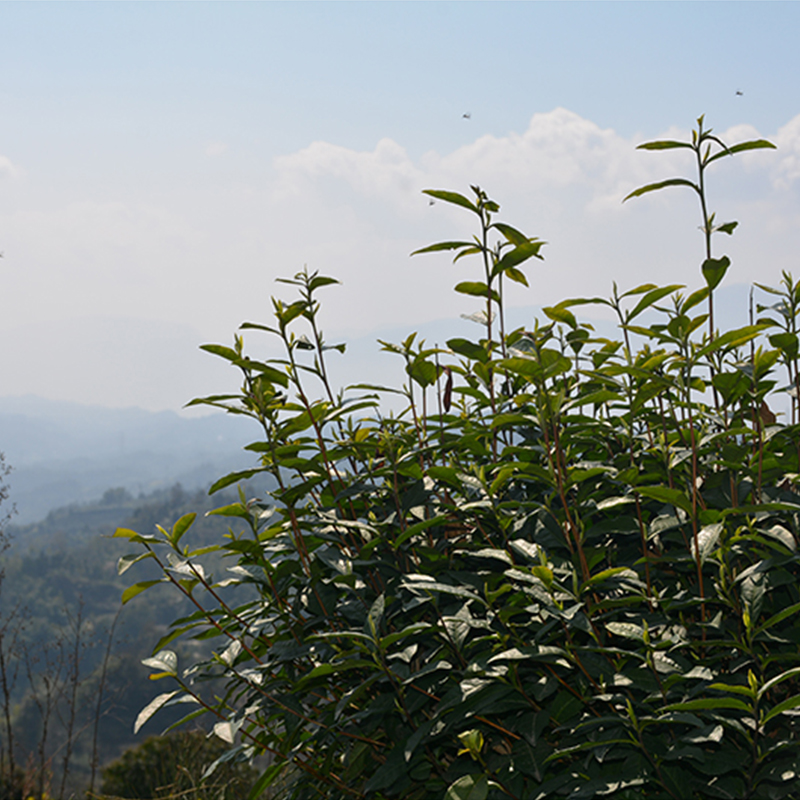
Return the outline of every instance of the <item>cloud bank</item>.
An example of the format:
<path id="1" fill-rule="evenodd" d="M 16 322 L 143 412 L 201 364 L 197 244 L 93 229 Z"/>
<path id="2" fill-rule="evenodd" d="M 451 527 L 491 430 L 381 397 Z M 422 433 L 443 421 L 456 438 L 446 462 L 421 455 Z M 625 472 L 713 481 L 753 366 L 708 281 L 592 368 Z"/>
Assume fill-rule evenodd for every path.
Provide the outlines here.
<path id="1" fill-rule="evenodd" d="M 5 178 L 12 178 L 17 176 L 21 173 L 19 167 L 15 166 L 10 159 L 4 156 L 0 155 L 0 179 Z"/>
<path id="2" fill-rule="evenodd" d="M 108 313 L 152 323 L 154 331 L 164 322 L 197 330 L 200 341 L 228 341 L 241 321 L 269 321 L 270 294 L 291 295 L 273 280 L 307 267 L 339 278 L 344 284 L 323 293 L 323 322 L 331 338 L 375 336 L 390 327 L 406 328 L 475 311 L 479 304 L 451 291 L 456 282 L 477 277 L 480 266 L 466 258 L 454 266 L 446 253 L 408 257 L 412 251 L 436 241 L 470 236 L 476 231 L 469 213 L 421 195 L 424 188 L 443 188 L 469 194 L 469 184 L 478 184 L 502 205 L 499 218 L 548 242 L 544 261 L 529 264 L 530 290 L 515 289 L 508 298 L 524 319 L 534 308 L 572 296 L 608 295 L 615 280 L 622 290 L 644 282 L 701 284 L 699 266 L 703 256 L 699 203 L 692 192 L 678 188 L 621 203 L 627 193 L 642 184 L 674 176 L 695 177 L 690 151 L 637 152 L 644 138 L 688 138 L 689 129 L 627 138 L 563 108 L 533 115 L 525 131 L 481 136 L 450 152 L 411 156 L 400 142 L 384 137 L 371 149 L 359 150 L 320 140 L 276 159 L 229 150 L 223 159 L 207 158 L 223 152 L 220 142 L 196 149 L 196 178 L 184 184 L 165 169 L 162 182 L 128 194 L 108 185 L 97 191 L 78 186 L 55 192 L 31 164 L 24 171 L 0 156 L 0 178 L 15 177 L 0 204 L 0 330 L 25 332 L 26 359 L 0 354 L 6 394 L 31 392 L 30 365 L 53 351 L 54 324 Z M 709 171 L 709 199 L 719 221 L 739 220 L 734 237 L 717 236 L 716 254 L 728 253 L 733 264 L 725 283 L 779 282 L 782 269 L 799 271 L 795 255 L 800 249 L 800 114 L 772 133 L 743 124 L 717 134 L 729 142 L 765 136 L 778 145 L 777 151 L 757 151 L 718 161 Z M 60 398 L 89 401 L 101 394 L 111 404 L 115 380 L 127 394 L 118 404 L 174 408 L 174 397 L 198 394 L 198 386 L 183 388 L 184 371 L 178 370 L 163 407 L 151 391 L 136 395 L 131 375 L 150 376 L 159 351 L 149 343 L 138 362 L 135 342 L 124 348 L 126 364 L 110 361 L 104 348 L 88 347 L 64 333 L 57 349 L 75 359 L 96 359 L 73 372 L 82 378 L 70 383 L 68 369 L 53 390 Z M 62 331 L 86 331 L 88 326 L 69 323 Z M 253 345 L 267 353 L 269 346 L 257 337 Z"/>
<path id="3" fill-rule="evenodd" d="M 697 283 L 702 256 L 699 203 L 692 192 L 678 188 L 621 203 L 628 193 L 642 184 L 677 176 L 694 177 L 693 153 L 685 150 L 636 151 L 644 137 L 625 138 L 568 110 L 561 108 L 533 115 L 526 131 L 501 137 L 486 135 L 448 154 L 430 153 L 414 161 L 397 141 L 382 139 L 372 151 L 357 151 L 319 141 L 276 162 L 275 197 L 305 207 L 307 231 L 318 225 L 329 234 L 328 249 L 349 235 L 350 256 L 340 270 L 364 289 L 357 294 L 358 324 L 369 327 L 388 321 L 415 320 L 459 312 L 464 299 L 441 295 L 470 268 L 465 264 L 458 273 L 448 267 L 447 255 L 405 260 L 404 245 L 410 250 L 434 240 L 469 235 L 471 219 L 463 210 L 431 205 L 419 192 L 424 188 L 446 188 L 469 194 L 469 184 L 476 183 L 502 204 L 501 218 L 548 241 L 545 264 L 532 264 L 535 292 L 513 296 L 512 303 L 551 303 L 575 293 L 607 294 L 614 279 L 621 286 L 645 281 Z M 721 160 L 708 172 L 710 206 L 719 220 L 738 219 L 741 225 L 734 238 L 719 237 L 716 250 L 729 253 L 735 264 L 729 279 L 739 282 L 764 279 L 765 262 L 770 264 L 777 282 L 782 268 L 791 268 L 797 242 L 798 188 L 800 181 L 800 115 L 771 135 L 778 151 L 756 151 Z M 381 252 L 386 259 L 388 241 L 396 242 L 391 264 L 373 281 L 366 253 Z M 717 134 L 730 143 L 770 135 L 742 125 Z M 689 138 L 690 131 L 673 129 L 656 138 Z M 400 282 L 385 273 L 393 270 L 405 277 Z M 381 294 L 380 287 L 390 282 L 393 290 Z"/>

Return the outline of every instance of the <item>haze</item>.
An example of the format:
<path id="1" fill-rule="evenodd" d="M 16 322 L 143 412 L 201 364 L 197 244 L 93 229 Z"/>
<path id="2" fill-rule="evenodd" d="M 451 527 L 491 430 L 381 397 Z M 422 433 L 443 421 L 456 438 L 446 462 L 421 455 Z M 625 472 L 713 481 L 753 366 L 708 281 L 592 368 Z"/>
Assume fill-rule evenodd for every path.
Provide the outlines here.
<path id="1" fill-rule="evenodd" d="M 519 320 L 532 319 L 535 307 L 578 294 L 608 294 L 613 279 L 624 289 L 642 281 L 699 283 L 702 247 L 696 198 L 679 189 L 622 205 L 622 196 L 644 182 L 692 172 L 688 155 L 636 152 L 636 143 L 666 134 L 685 137 L 699 114 L 725 139 L 768 137 L 779 147 L 722 161 L 711 176 L 711 204 L 720 219 L 741 221 L 735 236 L 716 245 L 734 261 L 726 283 L 779 282 L 782 269 L 797 271 L 800 248 L 800 49 L 800 4 L 763 2 L 661 3 L 4 3 L 0 5 L 0 252 L 0 325 L 5 345 L 0 352 L 0 396 L 26 395 L 115 407 L 177 410 L 192 397 L 236 387 L 237 375 L 197 349 L 202 342 L 228 342 L 243 320 L 268 322 L 271 293 L 290 294 L 274 280 L 308 267 L 343 281 L 324 295 L 327 337 L 354 345 L 342 377 L 371 381 L 382 357 L 373 341 L 426 324 L 438 332 L 466 325 L 458 315 L 475 309 L 451 287 L 471 275 L 468 260 L 451 267 L 447 255 L 409 257 L 410 252 L 431 242 L 471 234 L 466 213 L 426 201 L 422 188 L 446 188 L 464 192 L 476 182 L 502 205 L 502 219 L 548 241 L 545 262 L 531 267 L 532 290 L 512 297 Z M 249 336 L 252 349 L 268 353 L 266 339 Z"/>

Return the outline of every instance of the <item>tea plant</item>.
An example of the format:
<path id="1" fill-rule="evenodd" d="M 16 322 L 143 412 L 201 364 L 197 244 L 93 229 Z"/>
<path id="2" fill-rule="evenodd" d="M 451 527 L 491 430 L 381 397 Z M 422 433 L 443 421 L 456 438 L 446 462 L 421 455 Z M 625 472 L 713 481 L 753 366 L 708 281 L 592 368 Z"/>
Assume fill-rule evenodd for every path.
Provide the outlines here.
<path id="1" fill-rule="evenodd" d="M 800 588 L 797 415 L 779 423 L 769 408 L 780 360 L 797 387 L 797 314 L 800 290 L 787 274 L 769 317 L 733 330 L 715 331 L 710 300 L 730 262 L 711 257 L 711 234 L 733 232 L 734 222 L 717 227 L 706 206 L 705 169 L 722 156 L 771 145 L 761 140 L 728 146 L 704 128 L 701 117 L 691 143 L 652 142 L 645 149 L 689 148 L 696 154 L 700 180 L 672 179 L 634 191 L 636 196 L 670 185 L 690 185 L 700 197 L 706 245 L 701 289 L 645 284 L 605 299 L 571 299 L 544 310 L 548 321 L 507 333 L 503 312 L 503 281 L 528 282 L 520 267 L 542 257 L 543 241 L 495 219 L 500 207 L 477 186 L 470 197 L 440 190 L 426 192 L 473 215 L 477 233 L 471 241 L 446 241 L 418 250 L 477 257 L 482 280 L 459 282 L 456 291 L 485 300 L 480 338 L 451 338 L 444 350 L 409 339 L 383 347 L 403 357 L 406 375 L 403 413 L 382 415 L 375 388 L 365 383 L 337 393 L 330 382 L 329 351 L 320 327 L 319 292 L 337 281 L 305 270 L 288 281 L 300 295 L 292 303 L 273 299 L 273 323 L 241 326 L 282 340 L 285 356 L 262 361 L 247 355 L 241 334 L 231 347 L 204 345 L 242 372 L 241 392 L 192 401 L 251 417 L 261 433 L 248 448 L 260 459 L 253 469 L 221 478 L 211 492 L 262 472 L 279 485 L 267 498 L 245 498 L 212 512 L 232 518 L 229 539 L 217 547 L 233 560 L 225 577 L 203 570 L 203 551 L 183 545 L 193 514 L 151 534 L 116 531 L 144 549 L 122 560 L 121 569 L 142 558 L 156 560 L 166 581 L 191 598 L 197 611 L 176 623 L 145 663 L 174 685 L 142 711 L 137 727 L 165 705 L 188 702 L 216 718 L 215 733 L 232 744 L 227 759 L 270 754 L 273 761 L 251 790 L 252 799 L 279 783 L 286 798 L 596 798 L 783 798 L 797 795 L 800 770 Z M 608 304 L 619 315 L 620 340 L 600 337 L 572 311 L 588 301 Z M 181 636 L 220 641 L 212 657 L 181 670 L 169 644 Z M 236 605 L 221 597 L 221 587 L 246 586 L 256 593 Z M 151 581 L 129 587 L 125 601 L 148 588 Z M 658 321 L 637 325 L 647 309 Z"/>

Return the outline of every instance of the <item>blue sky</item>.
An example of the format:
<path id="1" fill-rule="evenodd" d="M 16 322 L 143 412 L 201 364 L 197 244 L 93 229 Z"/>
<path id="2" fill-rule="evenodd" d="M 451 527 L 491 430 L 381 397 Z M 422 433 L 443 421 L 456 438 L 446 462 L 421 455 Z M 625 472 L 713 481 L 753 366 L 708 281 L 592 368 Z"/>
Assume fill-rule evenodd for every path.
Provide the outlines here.
<path id="1" fill-rule="evenodd" d="M 0 327 L 7 345 L 0 354 L 1 395 L 29 393 L 102 405 L 172 408 L 236 379 L 196 349 L 202 341 L 227 341 L 243 319 L 266 321 L 275 278 L 307 266 L 341 277 L 345 285 L 330 291 L 327 328 L 362 353 L 342 372 L 347 380 L 377 369 L 366 341 L 435 322 L 443 332 L 467 308 L 450 290 L 469 267 L 452 268 L 445 257 L 409 260 L 408 252 L 435 240 L 469 232 L 462 214 L 426 202 L 419 190 L 432 186 L 461 190 L 478 181 L 501 203 L 507 221 L 550 242 L 530 294 L 512 297 L 522 320 L 534 305 L 556 302 L 567 294 L 606 293 L 612 283 L 696 281 L 701 253 L 695 199 L 680 192 L 621 205 L 621 197 L 641 182 L 691 171 L 679 156 L 636 152 L 636 143 L 665 134 L 686 135 L 698 114 L 731 139 L 769 136 L 780 148 L 723 162 L 711 178 L 711 206 L 742 225 L 725 247 L 735 263 L 727 282 L 779 281 L 781 269 L 793 269 L 800 244 L 800 4 L 771 2 L 343 3 L 0 3 L 0 252 Z"/>

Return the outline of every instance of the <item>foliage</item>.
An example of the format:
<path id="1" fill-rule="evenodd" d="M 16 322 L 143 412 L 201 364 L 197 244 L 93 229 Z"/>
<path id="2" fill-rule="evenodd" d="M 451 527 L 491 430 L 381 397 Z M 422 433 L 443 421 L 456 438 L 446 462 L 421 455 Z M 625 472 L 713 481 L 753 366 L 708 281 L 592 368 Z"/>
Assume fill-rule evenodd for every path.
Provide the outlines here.
<path id="1" fill-rule="evenodd" d="M 142 547 L 133 557 L 158 563 L 163 581 L 193 600 L 195 612 L 177 621 L 144 663 L 172 685 L 141 711 L 140 724 L 162 708 L 185 702 L 217 718 L 215 732 L 233 745 L 230 758 L 269 753 L 276 759 L 250 792 L 253 799 L 280 778 L 289 782 L 283 796 L 294 798 L 594 798 L 777 798 L 795 796 L 800 773 L 797 719 L 800 712 L 800 465 L 797 393 L 791 390 L 791 422 L 778 422 L 772 410 L 781 364 L 796 387 L 800 288 L 787 273 L 762 319 L 734 330 L 715 330 L 710 301 L 730 262 L 711 254 L 712 233 L 732 234 L 734 223 L 717 226 L 707 208 L 706 169 L 742 150 L 772 147 L 762 140 L 728 146 L 704 128 L 701 117 L 691 142 L 650 142 L 645 150 L 684 148 L 697 154 L 699 180 L 673 179 L 637 189 L 632 197 L 674 185 L 691 186 L 700 198 L 706 248 L 700 290 L 645 284 L 607 298 L 578 298 L 543 310 L 549 321 L 507 333 L 503 315 L 504 281 L 528 282 L 520 265 L 542 255 L 543 242 L 495 219 L 500 207 L 477 186 L 470 197 L 438 189 L 426 193 L 472 214 L 479 232 L 472 240 L 440 242 L 417 252 L 455 251 L 455 260 L 476 256 L 482 279 L 458 283 L 457 292 L 485 299 L 479 339 L 452 338 L 442 350 L 410 337 L 400 344 L 382 343 L 405 362 L 404 410 L 399 416 L 381 414 L 374 387 L 362 384 L 335 394 L 329 376 L 317 292 L 337 281 L 307 270 L 286 281 L 300 295 L 292 303 L 273 299 L 274 323 L 241 326 L 282 340 L 285 356 L 264 362 L 247 355 L 241 334 L 232 346 L 204 346 L 242 371 L 242 391 L 193 401 L 252 417 L 261 433 L 248 448 L 260 458 L 256 468 L 219 479 L 212 492 L 263 471 L 278 484 L 266 499 L 241 497 L 212 512 L 232 519 L 230 535 L 217 547 L 233 561 L 225 577 L 203 567 L 206 549 L 184 544 L 194 515 L 145 535 L 123 528 L 115 534 Z M 602 338 L 573 309 L 591 303 L 608 306 L 619 316 L 620 339 Z M 214 657 L 181 669 L 170 642 L 188 636 L 219 641 Z M 258 597 L 235 604 L 219 598 L 220 586 L 255 586 Z M 127 600 L 151 587 L 148 580 L 126 589 Z"/>
<path id="2" fill-rule="evenodd" d="M 224 753 L 226 745 L 218 739 L 209 739 L 204 731 L 176 732 L 168 736 L 152 736 L 136 747 L 128 750 L 117 760 L 103 770 L 102 795 L 124 798 L 139 798 L 143 800 L 153 800 L 178 796 L 191 800 L 238 798 L 245 796 L 256 775 L 248 765 L 228 763 L 219 768 L 211 781 L 202 780 L 205 767 Z"/>
<path id="3" fill-rule="evenodd" d="M 9 487 L 5 480 L 10 474 L 12 469 L 6 462 L 4 453 L 0 452 L 0 503 L 3 507 L 0 517 L 0 553 L 9 546 L 8 536 L 5 529 L 13 516 L 16 512 L 15 505 L 8 506 Z"/>
<path id="4" fill-rule="evenodd" d="M 0 800 L 25 800 L 24 787 L 24 774 L 22 770 L 15 765 L 12 769 L 6 767 L 0 775 Z"/>

